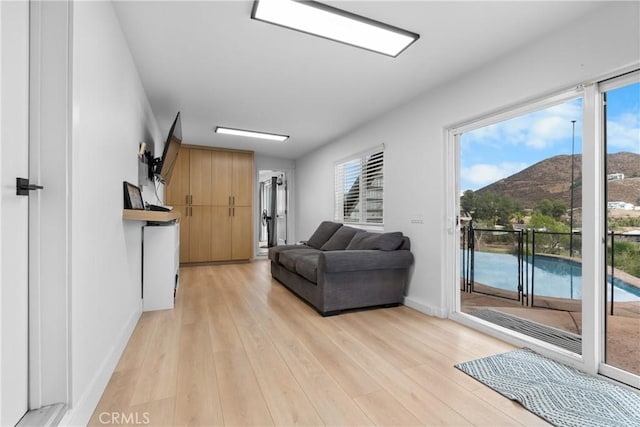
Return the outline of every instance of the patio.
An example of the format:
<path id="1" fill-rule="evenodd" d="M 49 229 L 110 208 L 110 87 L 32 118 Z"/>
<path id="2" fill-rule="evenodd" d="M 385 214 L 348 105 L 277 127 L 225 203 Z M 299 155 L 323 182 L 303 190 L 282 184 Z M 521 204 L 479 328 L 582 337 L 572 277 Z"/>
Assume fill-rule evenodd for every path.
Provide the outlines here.
<path id="1" fill-rule="evenodd" d="M 475 283 L 474 287 L 477 292 L 461 292 L 461 302 L 462 312 L 467 313 L 483 310 L 490 310 L 520 319 L 560 330 L 572 334 L 581 335 L 582 330 L 581 326 L 582 322 L 581 301 L 544 297 L 536 297 L 536 307 L 529 307 L 514 299 L 509 299 L 508 291 L 502 291 L 506 295 L 496 296 L 481 293 L 484 285 Z M 607 337 L 607 363 L 633 373 L 640 374 L 640 302 L 616 302 L 614 308 L 614 316 L 610 315 L 607 307 L 606 325 Z M 512 327 L 510 329 L 518 330 Z"/>

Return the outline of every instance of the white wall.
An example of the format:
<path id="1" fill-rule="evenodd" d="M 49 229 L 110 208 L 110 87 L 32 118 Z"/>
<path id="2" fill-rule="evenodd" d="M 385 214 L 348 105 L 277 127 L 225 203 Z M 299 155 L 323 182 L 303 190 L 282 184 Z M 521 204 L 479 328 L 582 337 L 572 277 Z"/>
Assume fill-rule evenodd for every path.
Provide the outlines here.
<path id="1" fill-rule="evenodd" d="M 254 162 L 256 171 L 261 170 L 290 170 L 295 168 L 295 161 L 291 159 L 287 159 L 272 157 L 267 156 L 256 153 L 254 157 Z"/>
<path id="2" fill-rule="evenodd" d="M 71 342 L 72 412 L 66 416 L 64 423 L 75 425 L 86 423 L 102 393 L 141 313 L 141 222 L 122 220 L 123 196 L 122 181 L 138 182 L 138 146 L 140 141 L 158 141 L 155 152 L 162 148 L 162 138 L 112 6 L 110 2 L 74 2 L 73 17 L 73 67 L 72 72 L 73 116 L 71 156 L 71 236 Z"/>
<path id="3" fill-rule="evenodd" d="M 385 230 L 403 232 L 411 238 L 413 252 L 416 260 L 405 303 L 430 314 L 445 316 L 447 312 L 445 283 L 444 256 L 446 221 L 444 206 L 448 199 L 445 184 L 447 179 L 445 133 L 446 127 L 510 106 L 588 81 L 640 61 L 640 43 L 638 38 L 639 18 L 638 2 L 610 4 L 566 28 L 464 77 L 419 96 L 412 102 L 376 119 L 348 135 L 316 151 L 297 160 L 296 234 L 301 239 L 310 236 L 321 220 L 333 219 L 333 162 L 378 144 L 385 143 Z M 424 225 L 410 224 L 410 214 L 424 214 Z"/>

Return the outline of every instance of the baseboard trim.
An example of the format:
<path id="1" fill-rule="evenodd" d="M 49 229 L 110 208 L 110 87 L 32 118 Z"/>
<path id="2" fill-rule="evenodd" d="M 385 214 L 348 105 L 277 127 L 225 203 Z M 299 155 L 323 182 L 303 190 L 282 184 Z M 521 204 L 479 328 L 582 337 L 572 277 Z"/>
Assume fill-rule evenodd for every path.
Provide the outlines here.
<path id="1" fill-rule="evenodd" d="M 80 397 L 77 402 L 71 404 L 69 410 L 64 416 L 58 425 L 63 426 L 86 426 L 100 400 L 126 346 L 135 328 L 142 313 L 142 299 L 139 306 L 125 325 L 118 339 L 114 345 L 111 352 L 106 356 L 96 374 L 91 381 L 85 392 Z"/>
<path id="2" fill-rule="evenodd" d="M 58 426 L 66 410 L 66 406 L 63 402 L 51 405 L 45 406 L 41 408 L 28 411 L 15 427 L 32 427 L 30 426 L 49 427 Z"/>
<path id="3" fill-rule="evenodd" d="M 430 305 L 419 299 L 418 298 L 406 296 L 404 299 L 404 305 L 428 315 L 441 318 L 447 318 L 448 316 L 447 310 L 443 308 Z"/>

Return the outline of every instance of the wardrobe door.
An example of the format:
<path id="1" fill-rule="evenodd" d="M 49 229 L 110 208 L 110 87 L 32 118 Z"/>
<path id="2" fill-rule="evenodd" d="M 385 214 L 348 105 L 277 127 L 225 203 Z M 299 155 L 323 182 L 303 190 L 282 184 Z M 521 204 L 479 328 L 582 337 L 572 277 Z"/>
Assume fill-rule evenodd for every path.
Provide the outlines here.
<path id="1" fill-rule="evenodd" d="M 187 199 L 189 192 L 189 176 L 190 170 L 189 163 L 190 157 L 189 149 L 181 148 L 178 154 L 170 182 L 170 184 L 166 187 L 165 204 L 170 206 L 187 205 L 188 201 Z"/>
<path id="2" fill-rule="evenodd" d="M 211 208 L 212 210 L 212 233 L 210 242 L 211 252 L 211 261 L 223 261 L 231 259 L 231 212 L 232 208 L 228 206 L 215 206 Z"/>
<path id="3" fill-rule="evenodd" d="M 212 206 L 231 206 L 232 186 L 232 165 L 233 153 L 228 151 L 212 151 L 211 167 L 212 167 L 211 179 L 212 199 Z"/>
<path id="4" fill-rule="evenodd" d="M 173 209 L 181 214 L 180 223 L 180 262 L 183 263 L 190 262 L 190 227 L 191 219 L 189 209 L 191 207 L 183 205 L 181 206 L 173 206 Z"/>
<path id="5" fill-rule="evenodd" d="M 252 206 L 253 184 L 253 153 L 235 152 L 233 154 L 232 189 L 232 205 L 237 206 Z"/>
<path id="6" fill-rule="evenodd" d="M 232 236 L 231 245 L 231 259 L 236 260 L 241 260 L 250 259 L 252 255 L 252 208 L 249 206 L 234 206 L 232 209 L 231 224 L 231 232 Z"/>
<path id="7" fill-rule="evenodd" d="M 190 198 L 189 203 L 194 206 L 210 206 L 212 193 L 211 185 L 212 181 L 212 155 L 210 150 L 194 149 L 190 149 L 190 170 L 189 177 L 190 187 L 189 196 Z"/>
<path id="8" fill-rule="evenodd" d="M 190 223 L 189 246 L 189 262 L 202 262 L 211 261 L 211 250 L 212 228 L 212 208 L 209 206 L 191 206 L 189 209 L 191 215 L 189 219 Z"/>

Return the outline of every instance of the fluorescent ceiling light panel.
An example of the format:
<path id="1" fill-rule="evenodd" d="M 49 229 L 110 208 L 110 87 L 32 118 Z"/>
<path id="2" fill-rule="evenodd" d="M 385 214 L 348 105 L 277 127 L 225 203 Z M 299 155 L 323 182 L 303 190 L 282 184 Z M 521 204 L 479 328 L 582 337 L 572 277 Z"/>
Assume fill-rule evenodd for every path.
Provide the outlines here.
<path id="1" fill-rule="evenodd" d="M 248 137 L 257 138 L 276 141 L 280 142 L 284 141 L 289 138 L 289 136 L 259 132 L 231 128 L 221 127 L 215 127 L 215 133 L 226 134 L 231 135 Z"/>
<path id="2" fill-rule="evenodd" d="M 398 55 L 419 38 L 417 34 L 319 3 L 312 1 L 280 0 L 255 0 L 251 18 L 307 33 L 394 57 Z"/>

